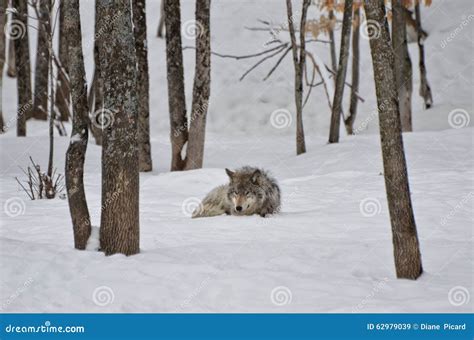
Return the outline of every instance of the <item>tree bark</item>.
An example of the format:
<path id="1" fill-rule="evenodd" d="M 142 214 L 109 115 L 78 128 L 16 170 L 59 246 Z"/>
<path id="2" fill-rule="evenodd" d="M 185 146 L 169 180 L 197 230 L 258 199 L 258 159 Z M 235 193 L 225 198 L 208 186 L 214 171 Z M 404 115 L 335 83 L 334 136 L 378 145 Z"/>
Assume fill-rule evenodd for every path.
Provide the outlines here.
<path id="1" fill-rule="evenodd" d="M 419 49 L 419 58 L 420 80 L 420 87 L 419 92 L 420 96 L 424 99 L 424 104 L 426 110 L 432 107 L 433 101 L 431 89 L 428 82 L 427 77 L 427 73 L 425 64 L 424 45 L 424 36 L 422 27 L 421 22 L 421 17 L 419 1 L 415 1 L 416 30 L 417 32 L 417 41 Z"/>
<path id="2" fill-rule="evenodd" d="M 71 114 L 69 111 L 69 105 L 71 101 L 70 96 L 70 91 L 68 81 L 64 75 L 68 73 L 67 44 L 67 37 L 65 33 L 65 21 L 64 17 L 65 5 L 65 1 L 61 1 L 59 5 L 59 33 L 58 31 L 59 39 L 59 58 L 63 71 L 64 72 L 58 72 L 58 77 L 56 85 L 56 93 L 55 100 L 56 116 L 60 118 L 61 121 L 68 121 Z"/>
<path id="3" fill-rule="evenodd" d="M 289 31 L 293 57 L 293 62 L 295 70 L 295 95 L 296 117 L 296 151 L 297 155 L 301 154 L 306 152 L 303 121 L 302 117 L 303 109 L 303 76 L 305 68 L 305 60 L 306 56 L 305 45 L 305 31 L 307 10 L 311 1 L 309 0 L 303 0 L 302 10 L 300 24 L 300 37 L 299 56 L 298 53 L 298 47 L 296 41 L 296 35 L 293 22 L 292 0 L 286 0 Z"/>
<path id="4" fill-rule="evenodd" d="M 352 36 L 352 83 L 350 101 L 349 115 L 345 120 L 345 124 L 346 130 L 348 135 L 352 135 L 354 122 L 356 118 L 357 112 L 358 99 L 357 95 L 359 88 L 359 60 L 360 52 L 359 54 L 360 20 L 360 8 L 358 5 L 354 10 L 354 22 Z"/>
<path id="5" fill-rule="evenodd" d="M 370 43 L 379 113 L 379 119 L 385 182 L 389 211 L 391 220 L 395 262 L 397 278 L 417 279 L 422 272 L 421 256 L 410 194 L 406 162 L 405 158 L 399 111 L 397 91 L 394 72 L 394 54 L 390 44 L 390 39 L 383 0 L 364 0 L 365 10 L 367 19 L 380 25 L 380 34 L 370 39 Z"/>
<path id="6" fill-rule="evenodd" d="M 39 0 L 39 18 L 37 18 L 38 22 L 38 33 L 36 55 L 35 78 L 34 87 L 33 110 L 32 112 L 33 118 L 41 120 L 46 120 L 48 116 L 47 114 L 48 108 L 48 87 L 49 65 L 49 61 L 48 38 L 51 33 L 50 17 L 51 1 L 49 0 Z"/>
<path id="7" fill-rule="evenodd" d="M 0 73 L 1 71 L 0 78 L 0 133 L 6 132 L 5 121 L 4 123 L 3 112 L 2 98 L 3 80 L 3 71 L 5 63 L 5 40 L 6 42 L 4 30 L 3 32 L 0 32 Z M 6 13 L 8 6 L 8 0 L 0 0 L 0 28 L 5 27 L 7 14 Z"/>
<path id="8" fill-rule="evenodd" d="M 196 1 L 196 8 L 195 17 L 197 30 L 196 35 L 196 54 L 195 71 L 193 89 L 193 95 L 187 149 L 185 163 L 185 170 L 202 168 L 204 155 L 205 132 L 210 93 L 211 70 L 210 21 L 210 0 Z"/>
<path id="9" fill-rule="evenodd" d="M 165 0 L 161 0 L 160 11 L 160 16 L 159 23 L 157 31 L 157 36 L 158 38 L 162 38 L 164 34 L 163 32 L 165 27 L 165 20 L 164 22 L 165 17 L 164 10 L 164 6 Z"/>
<path id="10" fill-rule="evenodd" d="M 96 34 L 96 38 L 94 44 L 94 63 L 95 63 L 93 79 L 88 99 L 89 99 L 91 121 L 90 128 L 93 136 L 97 145 L 102 145 L 103 136 L 103 132 L 101 127 L 98 123 L 99 116 L 101 115 L 104 108 L 104 97 L 103 90 L 104 86 L 100 68 L 99 51 L 99 43 L 100 39 Z M 96 12 L 99 12 L 98 8 L 96 5 Z M 96 23 L 96 33 L 98 25 L 100 24 Z"/>
<path id="11" fill-rule="evenodd" d="M 95 5 L 96 15 L 95 19 L 94 54 L 94 70 L 92 83 L 89 91 L 88 98 L 89 113 L 90 121 L 89 127 L 97 145 L 102 145 L 102 140 L 103 132 L 101 126 L 98 121 L 102 111 L 103 111 L 103 78 L 100 71 L 99 48 L 100 39 L 102 38 L 102 31 L 107 29 L 107 22 L 101 25 L 102 21 L 100 18 L 101 12 L 103 8 L 100 5 L 99 0 L 95 0 Z"/>
<path id="12" fill-rule="evenodd" d="M 133 13 L 134 33 L 138 66 L 138 77 L 137 81 L 138 87 L 137 89 L 138 93 L 137 97 L 139 113 L 138 120 L 138 132 L 139 154 L 139 170 L 145 172 L 152 170 L 152 164 L 150 138 L 149 95 L 149 82 L 148 59 L 147 39 L 146 18 L 146 13 L 145 0 L 133 0 Z"/>
<path id="13" fill-rule="evenodd" d="M 45 183 L 45 192 L 46 198 L 51 199 L 55 197 L 56 193 L 53 181 L 53 173 L 54 151 L 54 137 L 55 115 L 53 97 L 54 99 L 54 81 L 53 74 L 54 76 L 53 63 L 53 56 L 48 52 L 48 64 L 47 68 L 49 70 L 47 79 L 49 83 L 49 87 L 51 92 L 49 103 L 50 103 L 49 110 L 47 106 L 48 102 L 47 100 L 46 104 L 46 109 L 49 113 L 49 157 L 48 164 L 47 177 Z M 46 33 L 47 35 L 47 45 L 48 51 L 53 51 L 53 44 L 52 42 L 53 38 L 49 29 Z M 43 26 L 46 26 L 46 23 L 43 23 Z"/>
<path id="14" fill-rule="evenodd" d="M 16 72 L 15 51 L 15 45 L 14 40 L 7 38 L 8 44 L 8 53 L 7 72 L 7 76 L 11 78 L 16 78 L 17 74 Z"/>
<path id="15" fill-rule="evenodd" d="M 334 29 L 330 28 L 328 33 L 329 33 L 330 46 L 331 64 L 333 72 L 337 73 L 337 62 L 336 51 L 335 42 Z M 329 12 L 328 17 L 331 22 L 335 21 L 334 10 L 330 8 Z"/>
<path id="16" fill-rule="evenodd" d="M 184 82 L 183 57 L 182 53 L 180 0 L 164 0 L 165 23 L 167 66 L 168 99 L 170 119 L 170 137 L 172 150 L 171 171 L 183 170 L 185 163 L 182 154 L 183 149 L 188 140 L 188 126 L 186 112 L 186 106 Z"/>
<path id="17" fill-rule="evenodd" d="M 21 32 L 14 41 L 15 45 L 16 58 L 15 59 L 17 74 L 18 106 L 17 111 L 17 136 L 26 136 L 26 120 L 31 116 L 32 102 L 31 82 L 28 29 L 27 8 L 27 2 L 20 0 L 13 0 L 13 7 L 16 9 L 13 15 L 13 19 L 18 24 L 18 28 Z"/>
<path id="18" fill-rule="evenodd" d="M 8 46 L 8 53 L 7 72 L 7 76 L 11 78 L 16 78 L 17 74 L 16 75 L 16 70 L 14 40 L 7 36 Z M 8 26 L 10 23 L 13 17 L 13 14 L 8 14 L 5 20 Z M 6 0 L 6 7 L 13 7 L 12 2 L 12 0 Z"/>
<path id="19" fill-rule="evenodd" d="M 131 17 L 131 4 L 129 0 L 99 0 L 99 6 L 103 7 L 99 20 L 105 23 L 114 22 L 103 31 L 99 44 L 99 54 L 101 75 L 104 81 L 104 107 L 113 114 L 113 118 L 103 132 L 102 161 L 102 209 L 100 233 L 100 240 L 101 248 L 108 256 L 119 252 L 129 256 L 139 252 L 139 184 L 137 122 L 138 118 L 137 95 L 137 62 Z"/>
<path id="20" fill-rule="evenodd" d="M 401 0 L 392 0 L 392 44 L 395 55 L 395 74 L 399 100 L 399 108 L 403 133 L 406 132 L 412 131 L 412 117 L 411 108 L 412 86 L 412 66 L 408 50 L 406 30 L 406 22 L 404 12 L 404 8 Z"/>
<path id="21" fill-rule="evenodd" d="M 347 72 L 347 64 L 349 52 L 350 39 L 350 35 L 352 23 L 352 0 L 346 0 L 344 6 L 343 22 L 341 36 L 341 44 L 339 62 L 336 79 L 334 98 L 332 105 L 332 109 L 329 139 L 329 143 L 337 143 L 339 139 L 340 122 L 342 110 L 342 102 L 344 90 L 346 74 Z"/>
<path id="22" fill-rule="evenodd" d="M 64 24 L 62 33 L 69 38 L 66 44 L 67 59 L 70 61 L 68 69 L 70 82 L 73 107 L 72 126 L 71 140 L 66 155 L 66 167 L 65 171 L 66 187 L 68 195 L 69 207 L 73 225 L 74 243 L 76 249 L 84 250 L 91 233 L 90 217 L 84 189 L 84 165 L 88 139 L 88 111 L 86 94 L 87 92 L 82 45 L 82 40 L 79 5 L 79 0 L 71 0 L 60 3 L 64 16 Z"/>

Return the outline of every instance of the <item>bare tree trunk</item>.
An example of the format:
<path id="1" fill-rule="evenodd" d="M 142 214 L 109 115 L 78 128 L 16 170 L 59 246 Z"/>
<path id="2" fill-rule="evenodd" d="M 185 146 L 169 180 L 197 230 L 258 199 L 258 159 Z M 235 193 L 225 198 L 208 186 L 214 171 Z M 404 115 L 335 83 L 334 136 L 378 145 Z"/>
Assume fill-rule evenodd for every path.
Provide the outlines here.
<path id="1" fill-rule="evenodd" d="M 139 154 L 139 170 L 144 172 L 152 170 L 152 164 L 150 138 L 149 93 L 148 51 L 147 46 L 146 13 L 145 0 L 133 0 L 133 16 L 134 30 L 138 68 L 138 77 L 137 82 L 138 86 L 137 93 L 139 114 L 138 119 L 138 132 Z"/>
<path id="2" fill-rule="evenodd" d="M 16 71 L 15 55 L 14 40 L 8 35 L 7 34 L 8 48 L 8 53 L 7 72 L 7 76 L 11 78 L 15 78 L 17 76 Z M 9 14 L 6 18 L 7 25 L 10 25 L 11 21 L 13 17 L 13 14 Z M 9 7 L 13 7 L 12 2 L 12 0 L 7 0 L 7 2 L 6 6 Z"/>
<path id="3" fill-rule="evenodd" d="M 64 72 L 58 72 L 58 77 L 56 85 L 56 95 L 55 99 L 56 115 L 62 121 L 68 121 L 71 115 L 69 111 L 70 97 L 70 91 L 68 81 L 63 74 L 67 74 L 68 70 L 67 47 L 67 38 L 65 32 L 65 21 L 64 17 L 65 5 L 66 5 L 64 1 L 61 1 L 59 5 L 59 52 L 59 59 Z"/>
<path id="4" fill-rule="evenodd" d="M 306 151 L 304 132 L 304 127 L 302 118 L 303 104 L 303 76 L 305 68 L 306 51 L 305 50 L 305 31 L 307 10 L 311 1 L 309 0 L 303 0 L 302 11 L 300 23 L 300 37 L 299 56 L 298 53 L 298 47 L 296 41 L 296 35 L 293 23 L 294 19 L 293 20 L 292 0 L 286 0 L 289 31 L 293 57 L 293 62 L 295 70 L 295 94 L 296 116 L 296 151 L 297 155 L 307 152 Z"/>
<path id="5" fill-rule="evenodd" d="M 330 49 L 331 61 L 331 65 L 333 72 L 337 73 L 337 62 L 336 51 L 335 42 L 334 29 L 331 27 L 329 30 Z M 331 25 L 334 20 L 335 22 L 334 10 L 330 8 L 328 16 L 330 21 L 331 21 Z"/>
<path id="6" fill-rule="evenodd" d="M 166 44 L 167 66 L 168 99 L 170 119 L 170 136 L 172 151 L 171 171 L 183 170 L 185 163 L 182 154 L 183 149 L 188 140 L 188 126 L 186 112 L 186 105 L 184 83 L 184 77 L 182 47 L 181 36 L 181 25 L 180 4 L 180 0 L 164 0 Z"/>
<path id="7" fill-rule="evenodd" d="M 11 78 L 16 78 L 17 74 L 16 70 L 15 53 L 15 45 L 14 40 L 10 39 L 8 39 L 8 53 L 7 72 L 7 76 Z"/>
<path id="8" fill-rule="evenodd" d="M 420 85 L 419 94 L 424 100 L 425 109 L 431 108 L 433 101 L 431 90 L 427 78 L 427 73 L 425 64 L 424 47 L 424 37 L 423 30 L 421 24 L 421 19 L 420 6 L 418 1 L 415 1 L 416 28 L 417 34 L 417 39 L 419 50 L 419 57 L 420 79 Z"/>
<path id="9" fill-rule="evenodd" d="M 33 118 L 43 120 L 47 120 L 48 90 L 48 80 L 49 70 L 48 68 L 49 62 L 48 38 L 51 33 L 51 26 L 49 20 L 50 16 L 51 2 L 50 0 L 39 0 L 39 12 L 40 16 L 38 19 L 38 33 L 36 58 L 34 90 L 33 107 Z"/>
<path id="10" fill-rule="evenodd" d="M 49 155 L 47 175 L 45 179 L 45 192 L 46 198 L 51 199 L 55 197 L 56 191 L 54 187 L 53 176 L 54 148 L 54 128 L 55 124 L 54 95 L 54 83 L 53 56 L 48 52 L 48 67 L 47 65 L 49 71 L 47 80 L 49 81 L 50 96 L 49 104 L 50 102 L 49 111 L 47 106 L 48 102 L 47 100 L 46 104 L 46 108 L 49 112 Z M 47 33 L 47 45 L 48 51 L 53 51 L 53 47 L 52 40 L 53 39 L 50 29 Z M 48 14 L 48 23 L 51 17 Z M 46 26 L 45 21 L 42 26 Z"/>
<path id="11" fill-rule="evenodd" d="M 28 33 L 27 2 L 22 0 L 13 0 L 13 6 L 15 9 L 13 16 L 13 20 L 15 20 L 21 33 L 14 39 L 16 56 L 15 60 L 16 64 L 17 76 L 18 103 L 17 116 L 17 136 L 26 136 L 26 120 L 30 117 L 32 106 L 31 83 L 30 63 Z"/>
<path id="12" fill-rule="evenodd" d="M 164 6 L 165 0 L 161 0 L 160 11 L 160 16 L 159 23 L 157 31 L 157 37 L 162 38 L 164 35 L 165 22 L 164 21 L 165 17 L 164 10 Z"/>
<path id="13" fill-rule="evenodd" d="M 96 12 L 95 23 L 94 57 L 94 70 L 92 84 L 88 96 L 88 103 L 90 115 L 90 129 L 97 145 L 102 145 L 102 139 L 103 133 L 100 122 L 103 109 L 103 78 L 100 71 L 99 48 L 100 39 L 102 39 L 102 32 L 107 29 L 107 23 L 100 24 L 103 22 L 98 14 L 102 9 L 98 0 L 95 0 L 95 7 Z"/>
<path id="14" fill-rule="evenodd" d="M 210 22 L 210 0 L 203 0 L 201 1 L 196 1 L 196 10 L 195 17 L 197 30 L 196 35 L 196 54 L 195 71 L 193 89 L 193 95 L 188 142 L 187 153 L 185 161 L 185 170 L 202 168 L 204 155 L 205 132 L 210 93 L 211 69 Z"/>
<path id="15" fill-rule="evenodd" d="M 350 39 L 350 35 L 352 23 L 352 0 L 346 0 L 344 6 L 343 22 L 341 36 L 341 44 L 339 62 L 337 73 L 334 97 L 332 105 L 332 109 L 329 139 L 329 143 L 337 143 L 339 140 L 339 136 L 340 122 L 342 110 L 342 102 L 344 90 L 346 74 L 347 72 L 347 64 L 349 52 Z"/>
<path id="16" fill-rule="evenodd" d="M 352 135 L 353 133 L 353 127 L 357 112 L 358 99 L 357 95 L 359 87 L 359 59 L 360 53 L 359 53 L 360 19 L 360 8 L 358 5 L 354 10 L 354 22 L 352 36 L 352 85 L 351 90 L 350 103 L 349 114 L 344 123 L 346 128 L 347 134 Z"/>
<path id="17" fill-rule="evenodd" d="M 82 48 L 82 40 L 79 5 L 79 0 L 70 0 L 62 3 L 61 4 L 64 15 L 64 29 L 61 33 L 68 37 L 70 43 L 66 43 L 67 50 L 67 58 L 69 62 L 68 72 L 70 81 L 73 110 L 71 141 L 67 150 L 65 175 L 68 198 L 73 227 L 74 237 L 74 244 L 76 249 L 85 250 L 91 231 L 90 217 L 84 189 L 84 165 L 88 139 L 88 111 L 86 94 L 87 89 Z"/>
<path id="18" fill-rule="evenodd" d="M 390 44 L 390 39 L 383 0 L 364 0 L 367 19 L 380 25 L 380 34 L 370 39 L 370 42 L 379 112 L 380 130 L 384 168 L 385 184 L 392 228 L 395 264 L 398 278 L 416 279 L 422 274 L 422 265 L 415 221 L 411 202 L 406 163 L 402 135 L 394 71 L 394 54 Z"/>
<path id="19" fill-rule="evenodd" d="M 5 44 L 6 40 L 4 31 L 0 33 L 0 73 L 1 71 L 0 78 L 0 134 L 6 131 L 3 115 L 2 95 L 3 83 L 3 73 L 5 62 Z M 0 28 L 5 27 L 7 14 L 6 13 L 8 6 L 8 0 L 0 0 Z"/>
<path id="20" fill-rule="evenodd" d="M 136 95 L 137 81 L 137 62 L 131 15 L 131 4 L 129 0 L 100 1 L 99 7 L 103 6 L 99 13 L 99 19 L 104 23 L 114 22 L 114 25 L 108 25 L 102 34 L 99 44 L 99 54 L 101 75 L 104 81 L 104 107 L 115 115 L 110 124 L 103 132 L 102 161 L 102 209 L 100 233 L 100 241 L 101 249 L 108 255 L 119 253 L 130 255 L 137 254 L 139 250 L 139 183 L 137 125 L 138 111 Z"/>
<path id="21" fill-rule="evenodd" d="M 412 67 L 410 57 L 408 51 L 406 28 L 406 24 L 402 0 L 392 0 L 392 11 L 393 15 L 392 20 L 392 44 L 395 55 L 395 75 L 398 92 L 400 117 L 401 117 L 402 131 L 405 132 L 412 131 L 412 117 L 411 108 L 412 86 Z"/>

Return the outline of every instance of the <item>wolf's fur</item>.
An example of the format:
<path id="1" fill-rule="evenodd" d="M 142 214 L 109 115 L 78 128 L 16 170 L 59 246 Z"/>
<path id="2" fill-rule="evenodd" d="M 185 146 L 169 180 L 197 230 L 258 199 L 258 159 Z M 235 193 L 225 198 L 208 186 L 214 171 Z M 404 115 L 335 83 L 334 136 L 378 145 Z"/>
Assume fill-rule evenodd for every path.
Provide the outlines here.
<path id="1" fill-rule="evenodd" d="M 275 179 L 268 175 L 266 171 L 253 167 L 245 166 L 235 171 L 225 170 L 230 179 L 230 183 L 214 188 L 204 199 L 201 205 L 193 213 L 192 218 L 203 217 L 209 217 L 224 214 L 229 214 L 238 216 L 258 214 L 263 217 L 269 214 L 273 214 L 278 212 L 280 208 L 280 189 Z"/>

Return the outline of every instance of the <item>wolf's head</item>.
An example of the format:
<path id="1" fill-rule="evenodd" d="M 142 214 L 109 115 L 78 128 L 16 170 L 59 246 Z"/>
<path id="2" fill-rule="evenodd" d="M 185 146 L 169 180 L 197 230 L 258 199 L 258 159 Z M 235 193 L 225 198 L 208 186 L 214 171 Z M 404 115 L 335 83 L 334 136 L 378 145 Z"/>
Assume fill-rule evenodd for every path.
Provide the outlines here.
<path id="1" fill-rule="evenodd" d="M 262 175 L 259 169 L 253 169 L 250 171 L 232 171 L 226 168 L 226 172 L 230 179 L 229 188 L 227 194 L 229 201 L 232 202 L 232 214 L 237 215 L 242 215 L 253 214 L 258 202 L 263 199 L 264 194 L 263 190 L 258 186 Z"/>

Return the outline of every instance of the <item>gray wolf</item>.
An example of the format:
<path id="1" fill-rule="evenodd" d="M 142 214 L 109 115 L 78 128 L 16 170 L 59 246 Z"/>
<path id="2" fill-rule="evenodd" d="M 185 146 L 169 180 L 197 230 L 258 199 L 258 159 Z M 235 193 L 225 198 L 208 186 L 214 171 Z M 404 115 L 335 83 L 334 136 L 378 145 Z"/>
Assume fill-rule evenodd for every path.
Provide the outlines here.
<path id="1" fill-rule="evenodd" d="M 245 166 L 234 171 L 225 168 L 225 170 L 230 180 L 228 184 L 222 185 L 215 188 L 204 198 L 200 206 L 196 208 L 192 215 L 192 218 L 217 216 L 224 214 L 239 216 L 257 214 L 263 217 L 279 212 L 280 208 L 280 189 L 276 180 L 265 171 L 258 168 Z"/>

